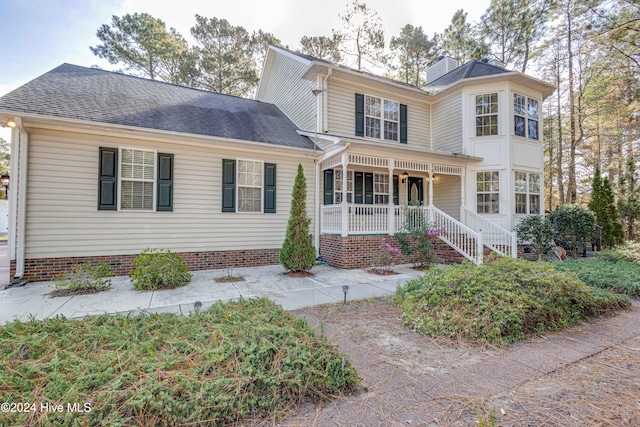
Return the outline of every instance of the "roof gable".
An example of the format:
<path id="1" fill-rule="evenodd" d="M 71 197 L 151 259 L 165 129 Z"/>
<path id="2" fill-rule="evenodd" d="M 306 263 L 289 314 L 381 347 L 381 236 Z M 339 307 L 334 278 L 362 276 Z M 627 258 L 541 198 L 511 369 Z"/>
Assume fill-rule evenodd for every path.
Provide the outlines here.
<path id="1" fill-rule="evenodd" d="M 313 148 L 313 143 L 307 138 L 298 134 L 295 125 L 275 105 L 261 102 L 112 72 L 67 64 L 63 64 L 0 98 L 0 109 L 19 115 L 20 113 L 158 130 L 267 143 L 302 148 Z"/>

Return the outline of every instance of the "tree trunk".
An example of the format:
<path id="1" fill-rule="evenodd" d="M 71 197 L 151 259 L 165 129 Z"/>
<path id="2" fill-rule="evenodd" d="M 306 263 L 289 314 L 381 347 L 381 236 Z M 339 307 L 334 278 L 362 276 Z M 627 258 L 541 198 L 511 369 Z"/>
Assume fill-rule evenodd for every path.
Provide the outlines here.
<path id="1" fill-rule="evenodd" d="M 556 82 L 557 104 L 558 139 L 557 152 L 557 182 L 559 198 L 559 204 L 565 204 L 565 198 L 563 176 L 563 145 L 562 122 L 562 113 L 561 106 L 562 104 L 560 84 L 561 84 L 560 68 L 559 49 L 558 50 L 557 67 Z"/>
<path id="2" fill-rule="evenodd" d="M 568 203 L 575 203 L 577 199 L 576 182 L 576 113 L 574 87 L 573 64 L 571 17 L 571 5 L 569 4 L 567 8 L 567 27 L 568 79 L 569 100 L 570 118 L 570 157 L 569 166 Z"/>

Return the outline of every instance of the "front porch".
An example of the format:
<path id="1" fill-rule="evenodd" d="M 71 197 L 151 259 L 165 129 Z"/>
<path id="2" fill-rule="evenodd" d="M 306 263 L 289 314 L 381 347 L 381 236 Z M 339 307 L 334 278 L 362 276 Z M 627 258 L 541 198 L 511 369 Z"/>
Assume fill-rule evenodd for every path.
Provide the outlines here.
<path id="1" fill-rule="evenodd" d="M 324 195 L 320 210 L 320 232 L 321 254 L 330 250 L 333 258 L 337 257 L 335 248 L 346 258 L 353 257 L 359 246 L 372 246 L 369 238 L 365 242 L 355 236 L 393 235 L 398 232 L 414 229 L 419 225 L 440 229 L 439 239 L 463 257 L 477 264 L 481 264 L 486 248 L 502 255 L 515 256 L 517 249 L 515 234 L 465 208 L 465 167 L 458 165 L 426 162 L 343 152 L 321 161 Z M 365 261 L 361 260 L 351 267 L 366 267 Z M 330 239 L 325 236 L 337 236 Z"/>

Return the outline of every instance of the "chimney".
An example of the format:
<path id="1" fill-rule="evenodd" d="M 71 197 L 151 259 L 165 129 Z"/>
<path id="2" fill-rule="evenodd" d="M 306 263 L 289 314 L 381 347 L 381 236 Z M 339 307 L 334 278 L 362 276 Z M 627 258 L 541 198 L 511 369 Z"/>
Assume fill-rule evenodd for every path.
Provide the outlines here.
<path id="1" fill-rule="evenodd" d="M 488 64 L 504 69 L 506 66 L 507 65 L 503 62 L 497 59 L 496 59 L 489 60 Z"/>
<path id="2" fill-rule="evenodd" d="M 443 56 L 438 57 L 438 61 L 428 67 L 426 71 L 426 79 L 428 84 L 443 76 L 453 70 L 459 67 L 459 63 L 456 59 L 449 57 Z"/>

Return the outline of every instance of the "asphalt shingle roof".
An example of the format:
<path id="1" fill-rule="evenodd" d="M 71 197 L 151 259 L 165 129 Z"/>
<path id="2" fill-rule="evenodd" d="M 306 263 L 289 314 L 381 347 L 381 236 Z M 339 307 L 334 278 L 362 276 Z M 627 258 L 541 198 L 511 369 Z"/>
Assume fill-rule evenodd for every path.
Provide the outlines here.
<path id="1" fill-rule="evenodd" d="M 298 134 L 294 123 L 280 110 L 272 104 L 106 71 L 67 64 L 63 64 L 0 98 L 0 109 L 17 114 L 21 113 L 63 118 L 215 137 L 229 138 L 302 148 L 313 148 L 313 144 L 308 138 Z"/>
<path id="2" fill-rule="evenodd" d="M 509 70 L 480 60 L 471 60 L 437 79 L 427 85 L 426 88 L 429 91 L 441 89 L 449 86 L 463 79 L 478 77 L 482 77 L 510 72 Z"/>

